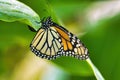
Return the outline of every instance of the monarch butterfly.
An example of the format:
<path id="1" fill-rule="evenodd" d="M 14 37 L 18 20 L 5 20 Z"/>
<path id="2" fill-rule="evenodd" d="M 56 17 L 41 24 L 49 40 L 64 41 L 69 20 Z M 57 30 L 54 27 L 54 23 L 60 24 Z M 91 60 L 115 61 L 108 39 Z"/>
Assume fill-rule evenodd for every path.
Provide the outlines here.
<path id="1" fill-rule="evenodd" d="M 40 29 L 38 31 L 36 35 L 32 41 L 30 45 L 31 50 L 35 55 L 40 57 L 42 58 L 49 59 L 47 60 L 55 59 L 60 56 L 70 56 L 83 60 L 87 59 L 89 56 L 88 50 L 78 38 L 73 34 L 66 29 L 61 26 L 60 26 L 56 23 L 51 20 L 51 17 L 50 17 L 46 18 L 47 19 L 41 21 L 42 24 Z"/>

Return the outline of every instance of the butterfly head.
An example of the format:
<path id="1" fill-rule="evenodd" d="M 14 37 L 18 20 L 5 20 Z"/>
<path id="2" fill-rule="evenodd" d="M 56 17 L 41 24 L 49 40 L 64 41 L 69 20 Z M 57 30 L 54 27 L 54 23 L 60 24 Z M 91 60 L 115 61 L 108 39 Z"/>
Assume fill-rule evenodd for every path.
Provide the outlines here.
<path id="1" fill-rule="evenodd" d="M 51 26 L 52 26 L 53 23 L 51 17 L 45 18 L 47 19 L 43 18 L 42 22 L 41 20 L 42 26 L 42 27 L 47 28 Z"/>

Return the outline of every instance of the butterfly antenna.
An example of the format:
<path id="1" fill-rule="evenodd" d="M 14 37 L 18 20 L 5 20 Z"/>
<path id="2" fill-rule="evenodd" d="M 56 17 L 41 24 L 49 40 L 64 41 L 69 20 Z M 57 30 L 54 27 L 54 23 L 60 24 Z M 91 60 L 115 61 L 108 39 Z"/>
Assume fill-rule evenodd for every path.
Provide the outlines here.
<path id="1" fill-rule="evenodd" d="M 48 17 L 47 18 L 45 22 L 47 24 L 51 24 L 52 22 L 52 20 L 50 16 Z"/>
<path id="2" fill-rule="evenodd" d="M 47 16 L 46 23 L 48 21 L 49 22 L 53 21 L 52 20 L 50 16 L 48 18 Z"/>
<path id="3" fill-rule="evenodd" d="M 43 17 L 43 19 L 39 22 L 43 23 L 45 21 L 45 17 Z"/>

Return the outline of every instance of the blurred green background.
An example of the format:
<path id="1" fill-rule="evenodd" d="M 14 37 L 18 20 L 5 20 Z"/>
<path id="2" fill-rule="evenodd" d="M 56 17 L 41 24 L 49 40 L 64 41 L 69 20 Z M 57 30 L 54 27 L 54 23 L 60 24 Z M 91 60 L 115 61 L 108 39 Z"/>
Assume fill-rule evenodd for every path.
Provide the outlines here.
<path id="1" fill-rule="evenodd" d="M 91 0 L 85 1 L 79 0 L 72 1 L 62 0 L 58 1 L 54 0 L 48 0 L 46 4 L 47 5 L 49 4 L 51 7 L 48 8 L 49 11 L 49 8 L 53 10 L 54 14 L 61 23 L 60 25 L 62 25 L 70 31 L 76 35 L 82 40 L 89 50 L 90 54 L 90 58 L 94 64 L 100 71 L 106 80 L 119 80 L 120 78 L 119 73 L 120 75 L 120 68 L 119 70 L 120 65 L 119 61 L 120 51 L 120 35 L 119 37 L 120 31 L 120 1 L 103 1 Z M 62 57 L 55 60 L 50 61 L 37 57 L 30 51 L 29 46 L 29 45 L 36 33 L 32 32 L 28 29 L 27 25 L 19 22 L 8 23 L 6 22 L 0 21 L 0 26 L 1 24 L 0 31 L 0 80 L 96 80 L 92 70 L 85 60 L 83 61 L 79 60 L 69 57 Z M 29 6 L 34 10 L 42 17 L 41 14 L 43 10 L 39 7 L 42 1 L 38 0 L 18 0 Z"/>

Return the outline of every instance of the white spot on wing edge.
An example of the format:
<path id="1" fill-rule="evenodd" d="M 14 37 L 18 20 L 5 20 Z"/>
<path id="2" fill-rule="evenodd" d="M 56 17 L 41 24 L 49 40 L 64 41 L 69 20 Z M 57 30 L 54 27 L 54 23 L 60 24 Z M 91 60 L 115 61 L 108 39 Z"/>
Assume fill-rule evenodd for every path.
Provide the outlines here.
<path id="1" fill-rule="evenodd" d="M 77 48 L 74 48 L 74 52 L 77 53 Z"/>

